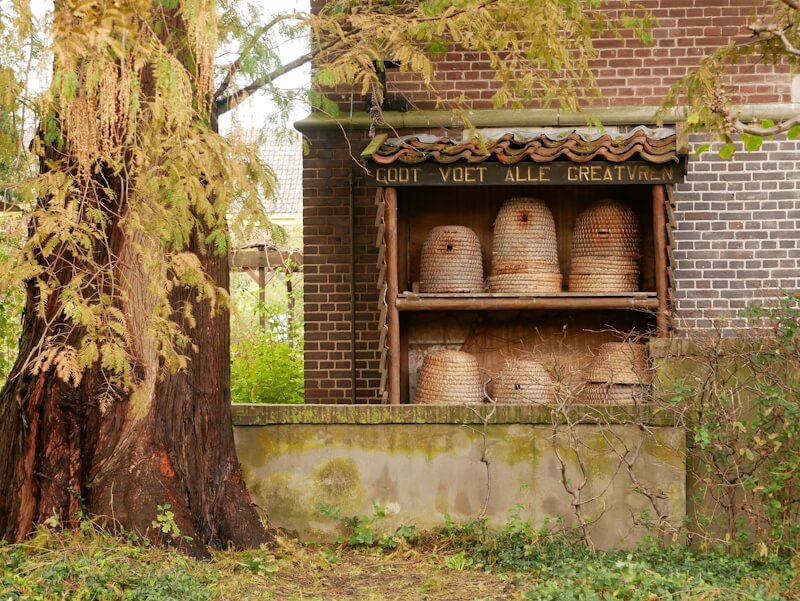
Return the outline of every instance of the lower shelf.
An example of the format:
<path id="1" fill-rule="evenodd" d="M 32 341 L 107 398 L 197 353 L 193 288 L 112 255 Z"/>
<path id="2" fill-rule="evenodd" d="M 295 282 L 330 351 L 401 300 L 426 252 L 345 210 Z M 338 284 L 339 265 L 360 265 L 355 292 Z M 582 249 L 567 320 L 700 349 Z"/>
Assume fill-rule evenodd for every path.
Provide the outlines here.
<path id="1" fill-rule="evenodd" d="M 635 293 L 605 294 L 565 293 L 557 295 L 522 296 L 518 295 L 484 294 L 404 293 L 398 295 L 396 305 L 399 311 L 517 310 L 604 310 L 623 309 L 656 310 L 658 306 L 658 300 L 655 292 L 639 292 Z"/>

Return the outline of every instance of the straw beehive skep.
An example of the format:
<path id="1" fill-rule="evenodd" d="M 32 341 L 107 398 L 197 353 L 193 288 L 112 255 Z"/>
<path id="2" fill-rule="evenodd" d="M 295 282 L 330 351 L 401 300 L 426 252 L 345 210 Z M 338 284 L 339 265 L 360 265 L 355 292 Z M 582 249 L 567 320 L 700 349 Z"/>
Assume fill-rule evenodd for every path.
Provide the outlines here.
<path id="1" fill-rule="evenodd" d="M 561 292 L 562 278 L 559 268 L 555 224 L 552 214 L 546 204 L 541 200 L 533 198 L 511 198 L 503 204 L 495 220 L 494 229 L 492 271 L 488 281 L 490 290 L 494 292 L 516 294 L 557 294 Z"/>
<path id="2" fill-rule="evenodd" d="M 454 225 L 434 227 L 426 237 L 422 247 L 420 271 L 420 292 L 476 292 L 483 291 L 483 266 L 479 239 L 475 233 L 467 227 Z"/>
<path id="3" fill-rule="evenodd" d="M 555 224 L 552 214 L 544 201 L 533 198 L 513 198 L 504 202 L 494 222 L 493 254 L 493 262 L 512 261 L 526 261 L 530 260 L 545 261 L 558 268 L 557 242 Z"/>
<path id="4" fill-rule="evenodd" d="M 594 275 L 598 274 L 611 275 L 638 275 L 639 271 L 639 265 L 638 260 L 624 257 L 604 256 L 582 256 L 582 257 L 572 257 L 570 273 L 575 274 L 590 274 Z"/>
<path id="5" fill-rule="evenodd" d="M 415 391 L 415 404 L 450 404 L 481 403 L 484 397 L 483 390 L 483 380 L 481 376 L 477 361 L 472 355 L 461 351 L 449 350 L 429 352 L 424 358 L 419 373 Z"/>
<path id="6" fill-rule="evenodd" d="M 634 211 L 622 203 L 614 200 L 603 200 L 595 203 L 578 215 L 573 232 L 571 257 L 594 256 L 606 256 L 636 259 L 640 257 L 641 236 L 638 218 Z"/>
<path id="7" fill-rule="evenodd" d="M 603 293 L 612 293 L 635 292 L 639 291 L 639 278 L 638 273 L 630 274 L 607 274 L 595 273 L 591 274 L 571 273 L 568 279 L 568 289 L 572 292 Z"/>
<path id="8" fill-rule="evenodd" d="M 585 385 L 581 397 L 582 402 L 589 404 L 605 404 L 609 405 L 630 404 L 639 404 L 648 402 L 650 399 L 650 391 L 649 387 L 642 385 L 622 384 L 590 383 Z"/>
<path id="9" fill-rule="evenodd" d="M 648 385 L 653 381 L 653 373 L 649 366 L 647 350 L 644 344 L 629 342 L 607 343 L 601 345 L 592 360 L 585 373 L 586 381 L 594 383 Z"/>
<path id="10" fill-rule="evenodd" d="M 571 264 L 568 287 L 571 292 L 607 293 L 634 292 L 639 291 L 639 263 L 641 238 L 638 219 L 634 211 L 620 202 L 611 200 L 604 200 L 593 204 L 578 215 L 573 232 L 571 258 Z"/>
<path id="11" fill-rule="evenodd" d="M 500 404 L 507 403 L 527 404 L 538 403 L 554 403 L 556 398 L 553 378 L 540 362 L 533 360 L 519 360 L 507 363 L 494 383 L 494 389 L 495 401 Z"/>
<path id="12" fill-rule="evenodd" d="M 510 273 L 506 274 L 491 275 L 489 279 L 489 289 L 493 292 L 511 294 L 529 295 L 536 294 L 559 294 L 562 290 L 562 277 L 560 273 L 535 273 L 531 274 L 525 273 Z"/>

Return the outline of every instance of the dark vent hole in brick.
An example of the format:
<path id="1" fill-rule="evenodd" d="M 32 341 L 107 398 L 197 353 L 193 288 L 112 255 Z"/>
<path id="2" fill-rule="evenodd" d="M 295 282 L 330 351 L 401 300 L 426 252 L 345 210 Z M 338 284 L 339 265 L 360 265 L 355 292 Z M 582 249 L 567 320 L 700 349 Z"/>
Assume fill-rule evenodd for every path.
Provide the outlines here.
<path id="1" fill-rule="evenodd" d="M 514 385 L 514 389 L 517 390 L 521 390 L 522 387 L 521 384 L 517 383 Z"/>
<path id="2" fill-rule="evenodd" d="M 521 218 L 521 219 L 523 223 L 527 223 L 528 221 L 528 216 L 527 214 L 523 214 Z"/>
<path id="3" fill-rule="evenodd" d="M 454 246 L 452 244 L 448 244 L 447 247 L 447 251 L 452 251 L 454 250 Z"/>
<path id="4" fill-rule="evenodd" d="M 597 230 L 597 235 L 601 237 L 607 237 L 611 236 L 611 231 L 608 229 L 601 229 Z"/>

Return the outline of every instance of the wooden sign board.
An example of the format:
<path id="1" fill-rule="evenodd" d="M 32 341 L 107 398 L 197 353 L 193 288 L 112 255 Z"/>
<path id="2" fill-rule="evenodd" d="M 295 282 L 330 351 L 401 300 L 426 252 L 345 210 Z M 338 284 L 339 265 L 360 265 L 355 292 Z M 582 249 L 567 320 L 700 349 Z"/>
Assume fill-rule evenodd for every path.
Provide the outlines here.
<path id="1" fill-rule="evenodd" d="M 635 162 L 599 162 L 577 163 L 565 161 L 555 161 L 546 163 L 523 162 L 513 165 L 490 162 L 475 164 L 455 163 L 451 164 L 423 163 L 416 165 L 370 165 L 370 180 L 377 186 L 470 186 L 559 185 L 594 185 L 631 184 L 650 185 L 682 182 L 686 174 L 685 161 L 656 164 L 641 161 Z"/>

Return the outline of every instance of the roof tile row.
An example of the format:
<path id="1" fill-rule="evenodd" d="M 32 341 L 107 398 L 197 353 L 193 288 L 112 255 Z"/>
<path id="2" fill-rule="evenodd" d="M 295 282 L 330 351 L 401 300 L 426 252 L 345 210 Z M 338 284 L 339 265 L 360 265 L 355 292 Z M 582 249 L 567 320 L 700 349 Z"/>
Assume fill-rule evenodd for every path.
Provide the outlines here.
<path id="1" fill-rule="evenodd" d="M 576 130 L 556 136 L 550 133 L 541 133 L 521 140 L 511 132 L 489 141 L 474 139 L 463 142 L 444 137 L 432 140 L 417 136 L 385 141 L 368 157 L 377 164 L 416 164 L 428 161 L 445 164 L 457 162 L 477 163 L 492 160 L 505 164 L 514 164 L 527 160 L 535 162 L 548 162 L 558 159 L 566 159 L 581 163 L 597 159 L 615 162 L 622 162 L 633 158 L 659 164 L 679 161 L 675 134 L 657 137 L 645 128 L 638 128 L 620 136 L 602 135 L 592 138 Z"/>

